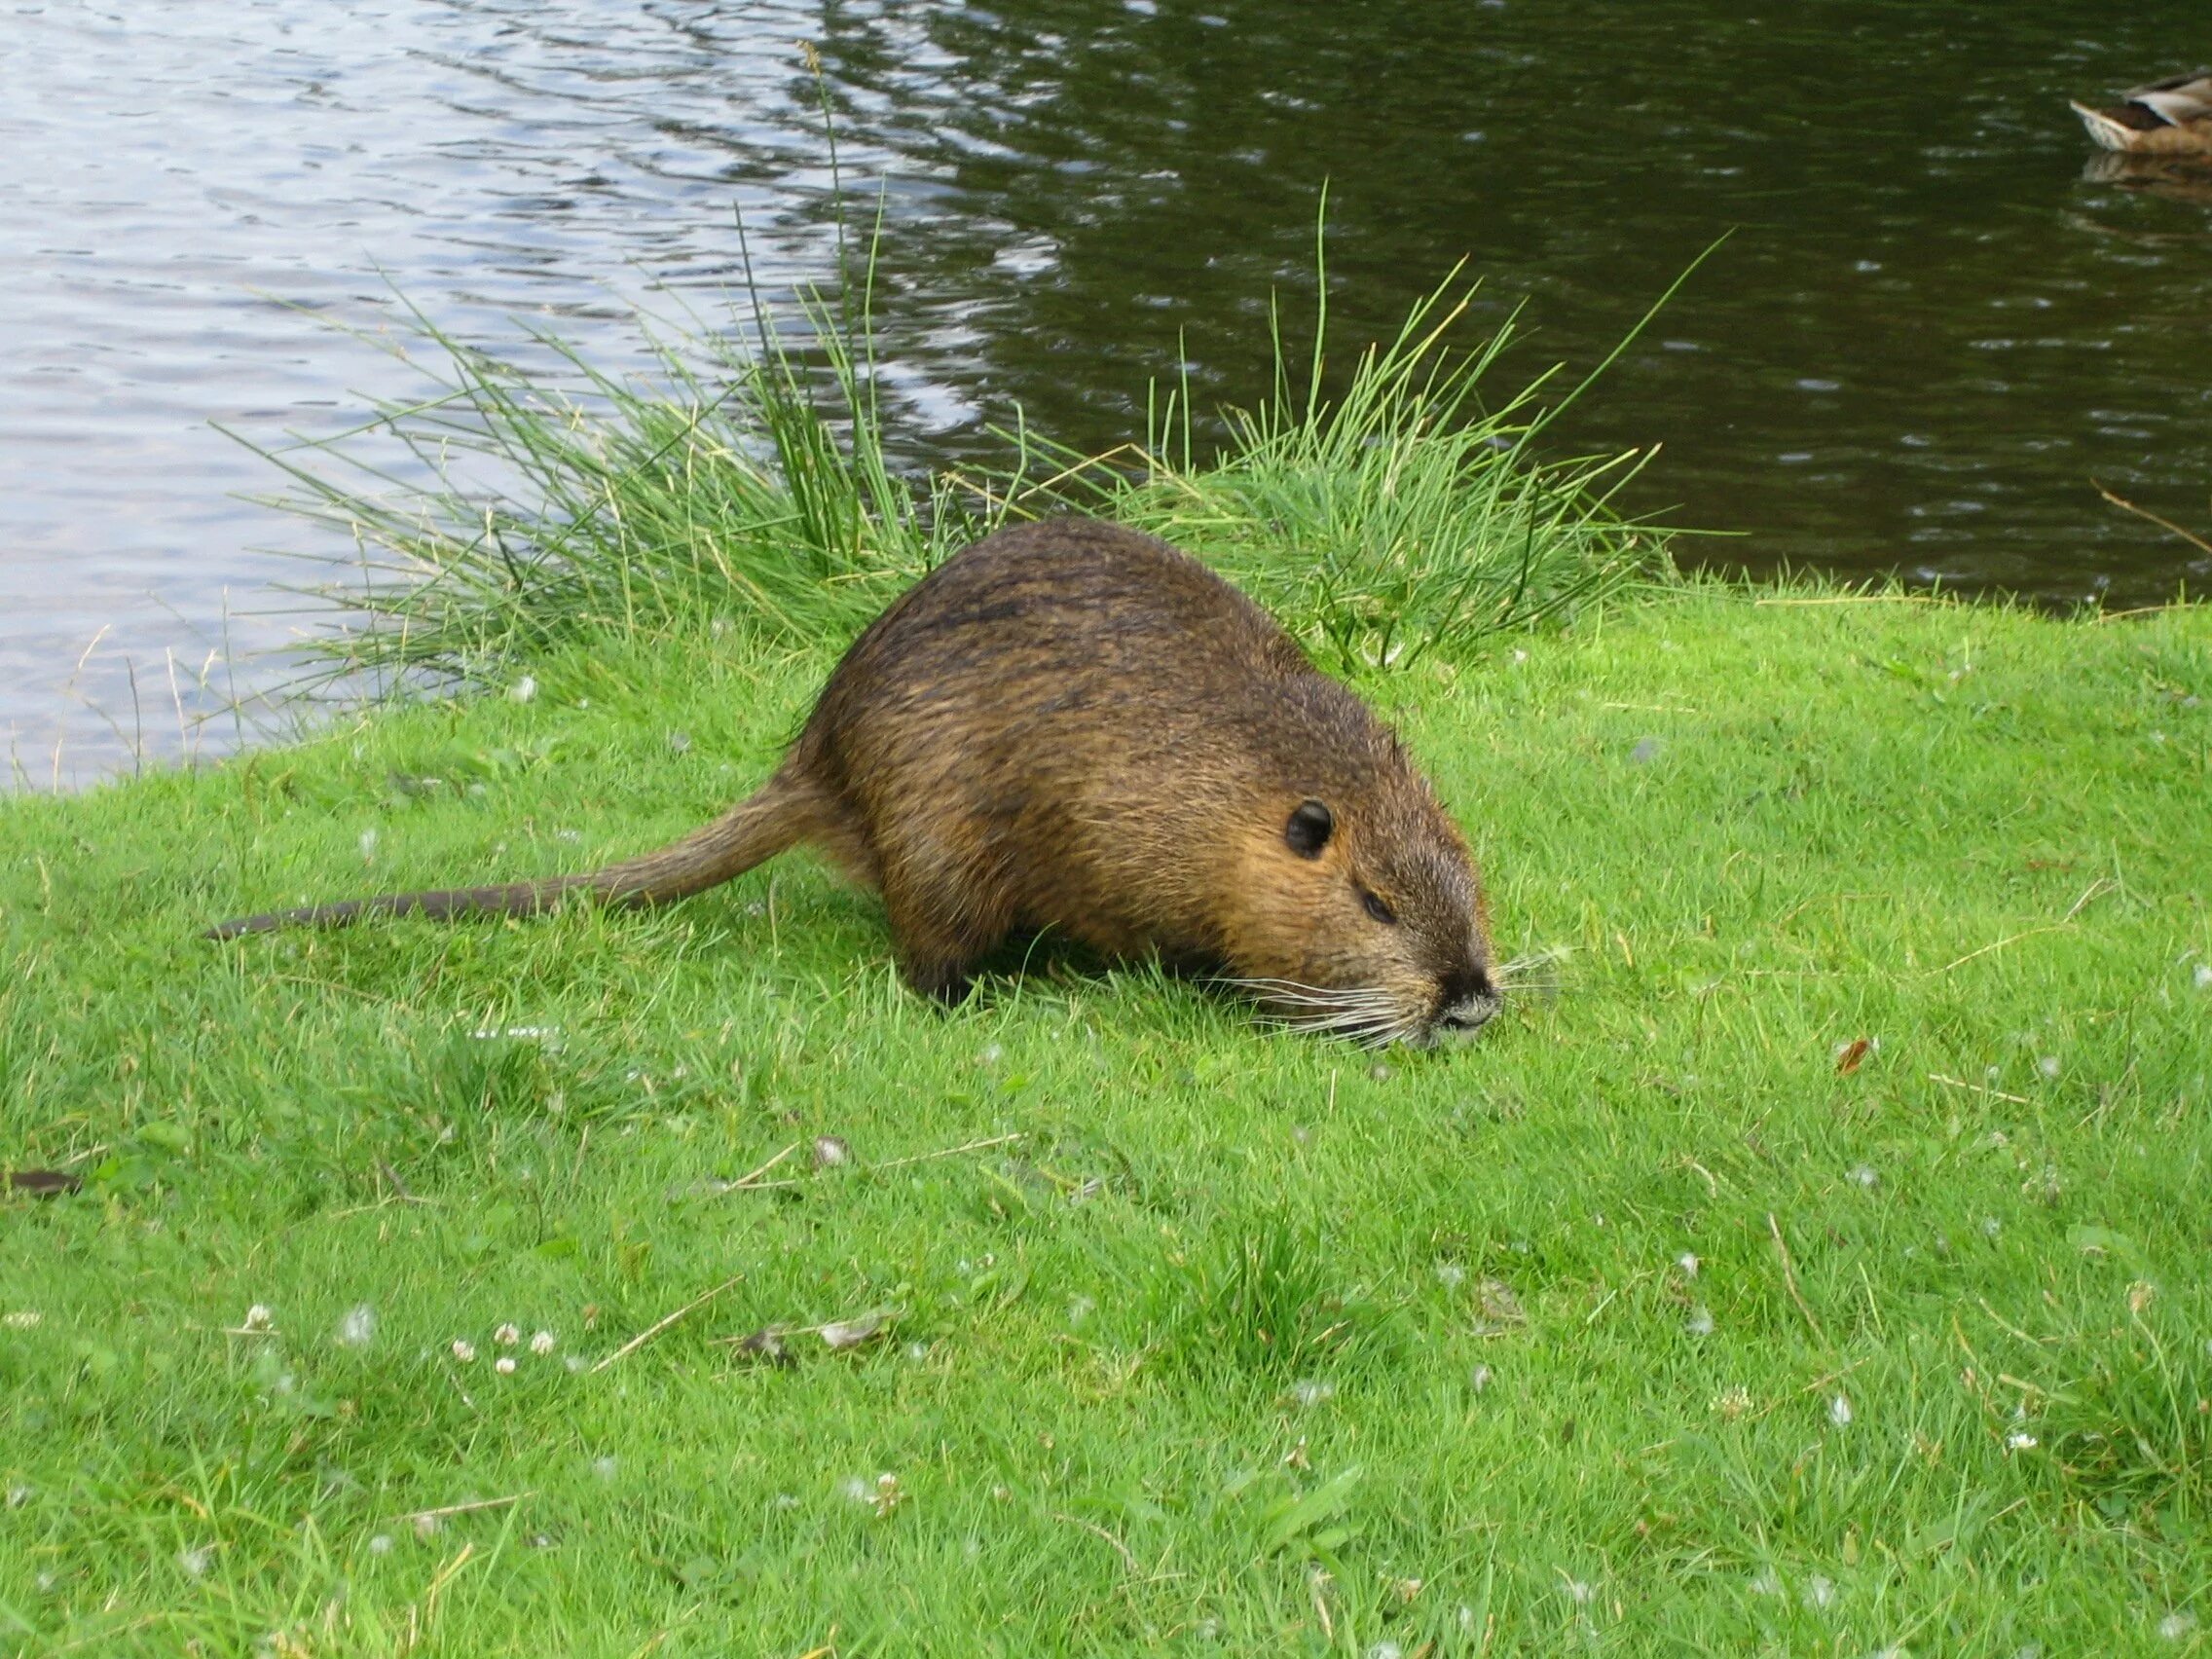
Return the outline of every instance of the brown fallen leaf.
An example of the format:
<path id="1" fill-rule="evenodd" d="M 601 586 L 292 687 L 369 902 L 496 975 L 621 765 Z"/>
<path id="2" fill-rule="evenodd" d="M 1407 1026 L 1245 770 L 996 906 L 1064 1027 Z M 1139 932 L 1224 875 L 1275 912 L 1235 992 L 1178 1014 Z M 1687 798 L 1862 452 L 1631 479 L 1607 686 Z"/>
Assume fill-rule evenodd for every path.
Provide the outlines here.
<path id="1" fill-rule="evenodd" d="M 5 1184 L 9 1190 L 36 1197 L 56 1197 L 79 1192 L 83 1184 L 81 1177 L 68 1171 L 46 1169 L 21 1169 L 7 1172 Z"/>
<path id="2" fill-rule="evenodd" d="M 1835 1068 L 1838 1076 L 1849 1077 L 1859 1070 L 1871 1047 L 1870 1040 L 1860 1037 L 1844 1047 L 1838 1053 Z"/>
<path id="3" fill-rule="evenodd" d="M 1485 1277 L 1477 1284 L 1475 1299 L 1481 1317 L 1476 1329 L 1482 1334 L 1493 1334 L 1527 1324 L 1528 1317 L 1517 1296 L 1507 1284 L 1495 1277 Z"/>
<path id="4" fill-rule="evenodd" d="M 739 1355 L 759 1360 L 776 1366 L 790 1366 L 795 1364 L 795 1360 L 789 1352 L 783 1340 L 783 1334 L 777 1327 L 769 1326 L 752 1333 L 737 1341 L 733 1346 Z"/>

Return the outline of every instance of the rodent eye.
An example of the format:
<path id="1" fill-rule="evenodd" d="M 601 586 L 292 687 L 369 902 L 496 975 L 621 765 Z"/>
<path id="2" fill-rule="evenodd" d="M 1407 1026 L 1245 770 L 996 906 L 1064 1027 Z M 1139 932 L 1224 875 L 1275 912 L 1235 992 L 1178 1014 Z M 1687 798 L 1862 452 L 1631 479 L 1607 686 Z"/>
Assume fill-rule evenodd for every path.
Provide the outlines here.
<path id="1" fill-rule="evenodd" d="M 1309 798 L 1301 803 L 1289 817 L 1284 833 L 1286 844 L 1298 856 L 1308 859 L 1318 858 L 1334 832 L 1333 815 L 1325 803 Z"/>
<path id="2" fill-rule="evenodd" d="M 1394 925 L 1398 919 L 1389 905 L 1374 893 L 1363 891 L 1362 895 L 1364 905 L 1369 915 L 1379 922 L 1387 925 Z"/>

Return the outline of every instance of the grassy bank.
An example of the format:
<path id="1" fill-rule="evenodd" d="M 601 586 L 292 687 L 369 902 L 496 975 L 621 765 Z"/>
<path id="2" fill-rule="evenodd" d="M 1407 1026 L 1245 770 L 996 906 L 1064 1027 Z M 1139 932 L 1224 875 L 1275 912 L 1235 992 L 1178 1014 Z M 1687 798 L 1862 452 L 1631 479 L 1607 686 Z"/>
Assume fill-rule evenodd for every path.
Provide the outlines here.
<path id="1" fill-rule="evenodd" d="M 796 858 L 663 914 L 199 942 L 197 926 L 239 909 L 357 889 L 569 868 L 683 830 L 760 777 L 828 666 L 828 650 L 694 630 L 546 645 L 528 660 L 534 695 L 397 709 L 216 771 L 9 805 L 0 819 L 0 1079 L 9 1161 L 75 1168 L 82 1192 L 0 1206 L 0 1627 L 26 1652 L 546 1653 L 1795 1651 L 2196 1651 L 2212 1619 L 2212 1011 L 2205 818 L 2212 760 L 2212 618 L 2196 611 L 2091 625 L 1924 603 L 1804 603 L 1694 587 L 1549 633 L 1505 634 L 1375 681 L 1486 860 L 1504 946 L 1565 949 L 1556 997 L 1530 996 L 1465 1052 L 1386 1056 L 1257 1032 L 1234 1006 L 1142 973 L 1050 965 L 946 1015 L 898 991 L 876 908 Z M 834 1350 L 812 1326 L 882 1321 L 877 1336 Z M 737 1339 L 786 1326 L 781 1362 Z"/>
<path id="2" fill-rule="evenodd" d="M 1570 387 L 1493 389 L 1501 337 L 1456 355 L 1445 289 L 1390 344 L 1335 368 L 1285 347 L 1272 388 L 1207 458 L 1171 393 L 1133 451 L 1085 459 L 1016 433 L 999 473 L 915 487 L 887 462 L 867 351 L 818 307 L 749 355 L 675 349 L 657 388 L 528 375 L 431 337 L 436 383 L 344 442 L 284 451 L 301 505 L 355 535 L 376 586 L 325 660 L 344 679 L 480 693 L 349 716 L 313 742 L 0 815 L 0 1146 L 10 1166 L 67 1170 L 77 1190 L 0 1202 L 0 1629 L 27 1652 L 728 1654 L 1669 1651 L 2190 1651 L 2212 1620 L 2211 920 L 2206 914 L 2212 623 L 2202 611 L 2072 624 L 1890 596 L 1742 591 L 1655 579 L 1654 536 L 1608 505 L 1636 456 L 1547 461 L 1538 442 Z M 1202 987 L 1051 958 L 947 1014 L 899 990 L 877 907 L 798 856 L 661 914 L 201 941 L 206 921 L 294 900 L 589 866 L 684 831 L 763 778 L 852 627 L 953 546 L 1007 516 L 1075 503 L 1170 534 L 1230 571 L 1397 719 L 1487 863 L 1501 948 L 1558 962 L 1472 1050 L 1390 1056 L 1270 1034 Z"/>

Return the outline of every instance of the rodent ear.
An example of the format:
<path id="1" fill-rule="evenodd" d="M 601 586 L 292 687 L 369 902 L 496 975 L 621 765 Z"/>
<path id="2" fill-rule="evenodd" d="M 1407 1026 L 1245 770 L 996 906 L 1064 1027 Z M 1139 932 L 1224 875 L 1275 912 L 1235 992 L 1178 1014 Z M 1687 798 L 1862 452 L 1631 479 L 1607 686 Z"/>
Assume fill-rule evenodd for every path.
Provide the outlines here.
<path id="1" fill-rule="evenodd" d="M 1317 858 L 1330 839 L 1334 829 L 1333 815 L 1325 804 L 1309 798 L 1292 811 L 1285 828 L 1284 836 L 1288 847 L 1301 858 Z"/>

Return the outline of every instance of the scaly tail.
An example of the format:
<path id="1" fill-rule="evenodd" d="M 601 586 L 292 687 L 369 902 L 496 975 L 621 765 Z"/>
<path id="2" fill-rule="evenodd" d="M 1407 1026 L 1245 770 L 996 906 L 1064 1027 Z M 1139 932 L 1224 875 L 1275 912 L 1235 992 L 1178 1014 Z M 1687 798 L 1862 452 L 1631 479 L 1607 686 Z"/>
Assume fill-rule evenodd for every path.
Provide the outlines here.
<path id="1" fill-rule="evenodd" d="M 228 939 L 291 925 L 343 926 L 368 914 L 420 915 L 440 919 L 479 915 L 524 916 L 542 913 L 572 893 L 623 907 L 649 905 L 686 897 L 733 878 L 799 841 L 829 830 L 834 816 L 817 785 L 788 764 L 758 791 L 714 823 L 668 846 L 598 871 L 509 884 L 386 895 L 266 913 L 229 921 L 208 929 L 203 938 Z"/>

